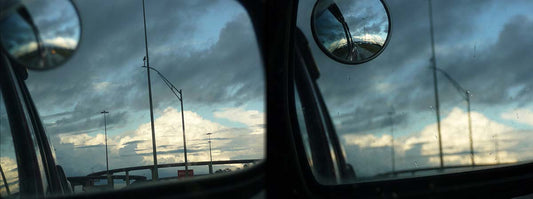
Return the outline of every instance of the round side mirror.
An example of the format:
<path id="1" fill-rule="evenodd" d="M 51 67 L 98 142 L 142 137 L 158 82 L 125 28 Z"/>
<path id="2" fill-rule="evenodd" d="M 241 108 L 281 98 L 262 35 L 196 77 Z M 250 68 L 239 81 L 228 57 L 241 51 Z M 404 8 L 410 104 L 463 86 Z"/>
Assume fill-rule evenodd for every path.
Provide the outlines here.
<path id="1" fill-rule="evenodd" d="M 26 1 L 8 0 L 2 6 L 2 13 L 0 16 L 0 42 L 4 52 L 8 54 L 10 58 L 19 64 L 34 70 L 45 70 L 57 67 L 66 62 L 73 54 L 77 49 L 81 35 L 81 30 L 80 19 L 76 8 L 71 1 L 66 0 Z"/>
<path id="2" fill-rule="evenodd" d="M 364 63 L 377 57 L 384 49 L 390 39 L 390 34 L 391 28 L 390 17 L 387 5 L 383 0 L 318 0 L 313 9 L 311 20 L 311 25 L 313 36 L 318 45 L 323 52 L 336 61 L 346 64 L 357 64 Z"/>

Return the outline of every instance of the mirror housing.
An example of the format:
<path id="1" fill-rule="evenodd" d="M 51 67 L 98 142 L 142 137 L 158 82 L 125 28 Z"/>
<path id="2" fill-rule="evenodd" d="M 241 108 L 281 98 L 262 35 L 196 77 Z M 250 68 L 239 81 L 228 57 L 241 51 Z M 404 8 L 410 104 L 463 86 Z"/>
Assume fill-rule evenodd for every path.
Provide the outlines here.
<path id="1" fill-rule="evenodd" d="M 2 48 L 2 52 L 7 54 L 11 60 L 15 62 L 15 65 L 21 65 L 28 69 L 37 70 L 48 70 L 59 66 L 65 63 L 74 53 L 79 45 L 81 34 L 81 24 L 77 9 L 71 1 L 67 0 L 35 1 L 21 1 L 13 0 L 0 6 L 3 12 L 0 16 L 0 43 Z M 59 11 L 63 14 L 60 15 L 53 15 Z"/>
<path id="2" fill-rule="evenodd" d="M 343 1 L 342 4 L 337 4 L 335 0 L 318 0 L 313 8 L 311 20 L 311 28 L 315 41 L 322 51 L 331 58 L 341 63 L 354 65 L 364 63 L 377 57 L 385 48 L 390 39 L 391 23 L 388 7 L 383 0 L 371 0 L 357 1 L 353 0 Z"/>

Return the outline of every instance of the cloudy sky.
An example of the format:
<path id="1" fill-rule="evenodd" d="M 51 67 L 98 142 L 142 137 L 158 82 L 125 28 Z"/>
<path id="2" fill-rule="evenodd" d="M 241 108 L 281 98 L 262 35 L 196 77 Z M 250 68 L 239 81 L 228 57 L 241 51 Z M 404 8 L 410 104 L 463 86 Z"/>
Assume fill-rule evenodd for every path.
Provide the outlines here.
<path id="1" fill-rule="evenodd" d="M 428 4 L 426 0 L 388 1 L 392 20 L 392 34 L 389 45 L 380 56 L 367 63 L 353 66 L 336 63 L 323 54 L 314 41 L 309 44 L 320 69 L 321 76 L 318 82 L 348 158 L 359 176 L 366 177 L 391 171 L 391 131 L 394 131 L 396 170 L 438 166 L 439 158 L 432 71 L 430 67 L 431 50 L 428 11 Z M 533 15 L 530 11 L 533 6 L 531 1 L 443 1 L 433 0 L 433 6 L 436 58 L 437 66 L 447 72 L 464 88 L 471 91 L 472 127 L 476 163 L 518 162 L 532 160 L 533 154 L 529 143 L 533 140 L 529 135 L 533 134 L 533 104 L 530 48 L 533 44 L 533 40 L 529 35 L 533 30 Z M 438 78 L 441 113 L 441 128 L 444 158 L 444 165 L 470 164 L 468 130 L 467 105 L 463 97 L 440 72 Z M 309 21 L 315 1 L 300 1 L 298 24 L 309 40 L 313 41 Z M 339 4 L 350 4 L 346 0 Z"/>
<path id="2" fill-rule="evenodd" d="M 152 164 L 150 124 L 146 71 L 142 67 L 145 51 L 141 1 L 76 1 L 82 21 L 81 41 L 75 55 L 61 67 L 48 71 L 31 71 L 27 84 L 45 124 L 50 141 L 54 145 L 58 162 L 64 167 L 68 176 L 79 176 L 105 169 L 105 159 L 102 110 L 108 110 L 108 137 L 111 169 Z M 229 1 L 199 1 L 146 1 L 146 8 L 150 65 L 160 71 L 178 88 L 183 89 L 184 109 L 189 161 L 205 161 L 209 159 L 206 133 L 213 133 L 213 159 L 218 160 L 264 158 L 264 82 L 262 66 L 254 33 L 248 17 L 240 5 Z M 396 170 L 439 166 L 432 72 L 430 68 L 431 57 L 427 0 L 388 1 L 392 20 L 392 34 L 390 42 L 381 55 L 374 60 L 357 66 L 344 65 L 335 62 L 321 52 L 312 37 L 310 26 L 311 11 L 315 1 L 302 0 L 299 7 L 298 24 L 307 37 L 313 54 L 322 74 L 318 82 L 330 111 L 349 162 L 360 177 L 368 177 L 391 170 L 391 130 L 394 130 Z M 533 46 L 533 15 L 530 11 L 533 5 L 530 1 L 435 1 L 433 6 L 437 67 L 446 71 L 463 87 L 471 91 L 472 125 L 476 163 L 519 162 L 533 159 L 530 136 L 533 132 L 533 115 L 530 46 Z M 465 99 L 440 73 L 438 79 L 441 104 L 442 135 L 445 165 L 469 164 L 468 127 Z M 159 163 L 183 162 L 181 114 L 178 101 L 156 74 L 152 73 L 155 126 Z M 176 175 L 175 169 L 161 169 L 160 176 Z M 207 172 L 207 167 L 195 168 L 195 173 Z M 150 176 L 148 171 L 141 171 L 133 174 Z"/>
<path id="3" fill-rule="evenodd" d="M 65 169 L 67 176 L 80 176 L 105 169 L 104 118 L 100 112 L 107 109 L 107 126 L 110 169 L 153 164 L 152 146 L 146 69 L 142 68 L 145 51 L 142 8 L 142 1 L 74 1 L 79 10 L 82 26 L 80 43 L 74 56 L 61 67 L 47 71 L 31 71 L 27 84 L 42 117 L 49 139 L 55 148 L 57 160 Z M 185 128 L 187 140 L 188 161 L 209 161 L 207 133 L 211 133 L 213 160 L 259 159 L 264 157 L 264 78 L 256 40 L 249 17 L 238 3 L 229 1 L 146 1 L 146 10 L 150 66 L 158 70 L 179 89 L 183 89 Z M 151 75 L 158 163 L 169 163 L 184 162 L 180 103 L 156 73 L 152 71 Z M 160 169 L 160 177 L 176 176 L 176 169 Z M 193 167 L 196 173 L 207 173 L 207 167 Z M 132 173 L 151 178 L 149 170 Z M 239 167 L 243 165 L 223 165 L 219 168 Z"/>

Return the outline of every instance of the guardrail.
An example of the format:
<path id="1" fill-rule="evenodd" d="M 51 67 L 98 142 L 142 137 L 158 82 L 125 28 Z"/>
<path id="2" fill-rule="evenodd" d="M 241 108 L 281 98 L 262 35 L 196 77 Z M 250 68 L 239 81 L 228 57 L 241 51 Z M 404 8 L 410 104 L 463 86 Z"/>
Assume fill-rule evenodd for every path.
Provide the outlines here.
<path id="1" fill-rule="evenodd" d="M 410 173 L 413 175 L 418 172 L 431 171 L 442 171 L 448 169 L 472 168 L 488 167 L 493 166 L 504 166 L 513 163 L 500 163 L 496 164 L 477 164 L 473 166 L 474 165 L 456 165 L 441 167 L 428 167 L 411 169 L 401 170 L 396 171 L 392 172 L 388 172 L 376 175 L 376 177 L 380 177 L 395 176 L 402 174 Z"/>
<path id="2" fill-rule="evenodd" d="M 96 180 L 108 179 L 108 184 L 103 187 L 108 188 L 113 187 L 113 179 L 120 179 L 124 180 L 127 186 L 131 184 L 130 182 L 131 180 L 140 181 L 146 181 L 147 179 L 145 176 L 129 175 L 129 171 L 142 170 L 150 170 L 154 168 L 153 165 L 145 165 L 141 166 L 128 167 L 124 168 L 112 169 L 108 171 L 102 171 L 91 173 L 86 176 L 82 176 L 70 177 L 66 178 L 71 182 L 72 189 L 74 190 L 74 187 L 79 185 L 83 186 L 84 191 L 87 187 L 93 188 L 98 186 L 93 185 Z M 189 162 L 186 166 L 204 166 L 215 165 L 234 164 L 238 164 L 255 163 L 264 159 L 246 159 L 244 160 L 223 160 L 213 161 Z M 184 167 L 186 163 L 170 163 L 168 164 L 158 164 L 156 168 Z M 112 175 L 115 173 L 120 173 L 125 171 L 125 175 Z M 167 179 L 174 178 L 171 177 Z M 107 175 L 109 172 L 109 176 Z"/>

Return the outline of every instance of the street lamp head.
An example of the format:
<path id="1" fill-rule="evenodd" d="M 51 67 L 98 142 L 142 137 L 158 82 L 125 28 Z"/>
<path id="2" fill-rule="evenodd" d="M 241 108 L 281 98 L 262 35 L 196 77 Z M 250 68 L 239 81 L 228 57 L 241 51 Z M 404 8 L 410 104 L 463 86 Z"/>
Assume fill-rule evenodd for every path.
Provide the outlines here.
<path id="1" fill-rule="evenodd" d="M 105 111 L 103 111 L 99 113 L 106 114 L 110 112 L 108 112 L 104 110 Z"/>
<path id="2" fill-rule="evenodd" d="M 212 133 L 208 133 L 205 135 L 212 135 Z"/>

